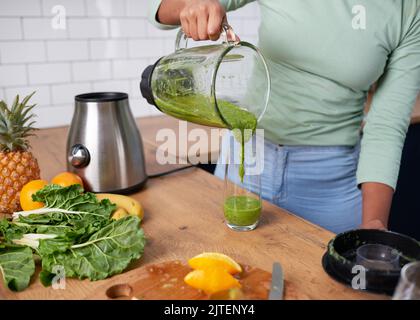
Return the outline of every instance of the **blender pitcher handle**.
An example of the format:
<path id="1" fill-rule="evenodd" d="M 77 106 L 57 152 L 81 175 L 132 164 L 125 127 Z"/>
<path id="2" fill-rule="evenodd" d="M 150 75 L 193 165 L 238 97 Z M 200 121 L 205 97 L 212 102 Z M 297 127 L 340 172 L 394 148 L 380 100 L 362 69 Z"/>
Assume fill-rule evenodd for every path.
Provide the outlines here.
<path id="1" fill-rule="evenodd" d="M 223 44 L 237 45 L 239 43 L 238 38 L 235 33 L 233 29 L 228 23 L 224 22 L 222 25 L 222 29 L 221 36 L 223 40 Z M 180 28 L 177 35 L 175 43 L 175 51 L 180 51 L 178 50 L 186 49 L 188 45 L 188 38 L 181 28 Z"/>

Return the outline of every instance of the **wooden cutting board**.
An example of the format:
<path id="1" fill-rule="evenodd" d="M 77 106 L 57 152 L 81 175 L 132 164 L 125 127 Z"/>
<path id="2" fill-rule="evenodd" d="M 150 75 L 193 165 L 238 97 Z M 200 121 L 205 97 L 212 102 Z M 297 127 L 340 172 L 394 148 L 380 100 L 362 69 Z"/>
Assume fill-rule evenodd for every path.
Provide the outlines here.
<path id="1" fill-rule="evenodd" d="M 188 265 L 178 260 L 148 265 L 128 272 L 119 279 L 118 283 L 106 284 L 99 287 L 94 294 L 88 297 L 88 299 L 130 299 L 134 300 L 138 299 L 143 300 L 201 300 L 210 298 L 208 295 L 185 284 L 183 280 L 186 274 L 192 270 Z M 271 273 L 255 267 L 245 265 L 241 265 L 243 269 L 242 273 L 236 276 L 239 280 L 242 286 L 243 299 L 268 299 L 271 282 Z M 304 299 L 308 297 L 297 296 L 296 291 L 285 281 L 285 290 L 286 298 L 291 299 Z"/>

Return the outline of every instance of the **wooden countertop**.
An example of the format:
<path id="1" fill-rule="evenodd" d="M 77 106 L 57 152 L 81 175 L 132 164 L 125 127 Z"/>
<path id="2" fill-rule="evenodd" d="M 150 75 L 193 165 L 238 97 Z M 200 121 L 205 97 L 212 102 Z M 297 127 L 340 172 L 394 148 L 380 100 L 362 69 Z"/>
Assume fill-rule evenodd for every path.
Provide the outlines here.
<path id="1" fill-rule="evenodd" d="M 240 262 L 271 271 L 272 263 L 279 260 L 285 272 L 286 288 L 292 287 L 295 292 L 293 297 L 301 299 L 376 299 L 385 297 L 355 291 L 331 279 L 322 269 L 321 258 L 325 251 L 328 242 L 334 234 L 293 215 L 267 202 L 264 202 L 261 225 L 254 231 L 245 233 L 234 232 L 225 226 L 221 207 L 223 188 L 223 181 L 200 169 L 193 168 L 170 175 L 149 180 L 144 190 L 132 195 L 141 202 L 145 210 L 145 218 L 142 225 L 148 240 L 143 257 L 130 267 L 135 268 L 146 264 L 175 259 L 185 260 L 204 251 L 216 251 L 226 253 Z M 66 279 L 66 290 L 55 290 L 50 287 L 45 289 L 35 277 L 29 288 L 19 293 L 10 292 L 0 285 L 0 298 L 25 299 L 83 299 L 93 294 L 97 288 L 106 284 L 118 284 L 121 274 L 108 279 L 94 282 Z M 66 128 L 39 130 L 37 137 L 32 139 L 34 154 L 38 157 L 43 179 L 49 179 L 55 174 L 65 169 L 65 139 L 67 132 Z M 155 164 L 155 153 L 156 145 L 149 139 L 162 123 L 177 126 L 177 120 L 152 118 L 139 120 L 144 139 L 146 161 L 149 172 L 165 171 L 169 168 Z"/>

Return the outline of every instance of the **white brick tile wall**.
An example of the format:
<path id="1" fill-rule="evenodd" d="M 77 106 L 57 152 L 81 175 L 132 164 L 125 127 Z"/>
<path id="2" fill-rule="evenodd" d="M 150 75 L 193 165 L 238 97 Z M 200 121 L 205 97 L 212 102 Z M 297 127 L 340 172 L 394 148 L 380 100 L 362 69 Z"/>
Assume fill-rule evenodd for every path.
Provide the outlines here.
<path id="1" fill-rule="evenodd" d="M 127 0 L 127 16 L 143 17 L 147 17 L 147 0 Z"/>
<path id="2" fill-rule="evenodd" d="M 25 39 L 50 39 L 67 38 L 67 29 L 56 29 L 52 28 L 51 19 L 49 18 L 23 18 L 23 33 Z"/>
<path id="3" fill-rule="evenodd" d="M 104 38 L 108 37 L 108 24 L 107 19 L 99 18 L 75 18 L 73 19 L 69 19 L 68 25 L 70 38 L 84 39 L 89 38 Z"/>
<path id="4" fill-rule="evenodd" d="M 90 58 L 95 60 L 98 59 L 110 59 L 125 58 L 127 57 L 128 47 L 126 40 L 111 40 L 94 40 L 90 41 Z"/>
<path id="5" fill-rule="evenodd" d="M 71 80 L 70 65 L 69 63 L 46 63 L 42 64 L 31 64 L 28 66 L 29 84 L 53 84 L 57 83 L 68 82 Z"/>
<path id="6" fill-rule="evenodd" d="M 89 55 L 88 47 L 88 43 L 85 41 L 78 41 L 67 40 L 63 41 L 47 41 L 47 53 L 49 61 L 68 61 L 83 60 L 87 60 Z"/>
<path id="7" fill-rule="evenodd" d="M 113 78 L 118 79 L 140 79 L 142 71 L 149 65 L 148 59 L 142 59 L 140 60 L 119 60 L 113 61 L 112 70 L 113 68 Z"/>
<path id="8" fill-rule="evenodd" d="M 46 60 L 46 53 L 45 46 L 44 42 L 40 41 L 15 41 L 11 42 L 0 42 L 0 60 L 2 64 L 14 63 L 35 62 L 41 62 Z"/>
<path id="9" fill-rule="evenodd" d="M 130 85 L 131 85 L 130 92 L 132 98 L 136 98 L 141 97 L 140 89 L 139 84 L 140 86 L 140 79 L 134 79 L 136 80 L 131 80 Z"/>
<path id="10" fill-rule="evenodd" d="M 103 80 L 111 78 L 111 63 L 108 61 L 100 61 L 98 62 L 93 61 L 89 62 L 85 62 L 73 63 L 73 75 L 74 81 Z"/>
<path id="11" fill-rule="evenodd" d="M 38 127 L 67 125 L 71 120 L 75 95 L 91 91 L 121 91 L 129 93 L 131 108 L 135 116 L 143 116 L 161 114 L 156 108 L 147 104 L 140 94 L 139 85 L 141 74 L 146 66 L 153 63 L 160 57 L 174 51 L 174 43 L 177 30 L 165 31 L 159 30 L 147 22 L 147 8 L 148 0 L 0 0 L 0 99 L 11 100 L 16 94 L 25 95 L 36 90 L 33 102 L 38 104 L 36 108 Z M 254 3 L 227 15 L 241 39 L 256 42 L 258 28 L 258 6 Z M 55 14 L 51 9 L 57 5 L 64 6 L 66 29 L 53 29 L 52 24 Z"/>
<path id="12" fill-rule="evenodd" d="M 89 16 L 125 16 L 126 10 L 126 4 L 125 0 L 88 0 L 87 3 L 87 11 Z"/>
<path id="13" fill-rule="evenodd" d="M 68 125 L 71 121 L 73 114 L 74 108 L 74 104 L 68 104 L 64 105 L 44 106 L 35 107 L 34 110 L 37 115 L 36 124 L 37 127 L 40 128 L 55 126 L 55 127 L 60 126 Z M 33 99 L 35 100 L 35 96 Z"/>
<path id="14" fill-rule="evenodd" d="M 93 91 L 97 92 L 110 91 L 115 91 L 124 92 L 130 94 L 129 90 L 126 89 L 130 89 L 130 81 L 128 80 L 113 80 L 111 81 L 96 81 L 93 85 Z"/>
<path id="15" fill-rule="evenodd" d="M 164 43 L 161 39 L 141 39 L 137 40 L 129 40 L 128 45 L 129 58 L 148 58 L 159 57 L 163 56 L 165 52 Z"/>
<path id="16" fill-rule="evenodd" d="M 74 102 L 74 96 L 84 93 L 90 92 L 92 91 L 92 87 L 91 83 L 87 82 L 79 83 L 64 84 L 54 85 L 51 86 L 51 92 L 52 102 L 51 104 L 55 105 L 66 104 L 70 104 Z"/>
<path id="17" fill-rule="evenodd" d="M 134 38 L 145 37 L 147 36 L 146 29 L 146 21 L 141 19 L 137 19 L 133 18 L 129 19 L 120 19 L 110 19 L 110 34 L 112 38 Z"/>
<path id="18" fill-rule="evenodd" d="M 5 87 L 10 86 L 23 85 L 27 84 L 27 77 L 25 65 L 0 65 L 0 86 Z"/>
<path id="19" fill-rule="evenodd" d="M 85 0 L 42 0 L 42 4 L 43 14 L 45 16 L 51 16 L 53 15 L 52 10 L 56 5 L 63 5 L 66 10 L 66 15 L 69 16 L 82 16 L 86 15 L 85 4 Z"/>
<path id="20" fill-rule="evenodd" d="M 36 103 L 39 106 L 46 106 L 51 104 L 51 100 L 50 91 L 49 87 L 45 85 L 38 85 L 36 86 L 13 87 L 5 89 L 5 97 L 8 102 L 11 103 L 18 93 L 21 98 L 22 98 L 30 94 L 35 91 L 36 92 L 33 99 L 32 103 Z"/>
<path id="21" fill-rule="evenodd" d="M 20 18 L 0 18 L 0 40 L 19 39 L 21 39 L 23 34 L 21 24 Z"/>
<path id="22" fill-rule="evenodd" d="M 30 0 L 32 1 L 24 0 L 0 0 L 0 10 L 1 16 L 41 16 L 41 9 L 40 0 Z"/>

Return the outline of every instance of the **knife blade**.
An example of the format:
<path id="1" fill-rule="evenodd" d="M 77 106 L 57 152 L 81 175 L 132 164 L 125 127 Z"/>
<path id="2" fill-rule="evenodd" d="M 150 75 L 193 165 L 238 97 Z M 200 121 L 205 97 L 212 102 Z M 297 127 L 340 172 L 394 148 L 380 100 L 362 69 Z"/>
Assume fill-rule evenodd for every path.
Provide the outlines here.
<path id="1" fill-rule="evenodd" d="M 280 264 L 281 263 L 276 262 L 274 264 L 273 262 L 272 273 L 272 278 L 270 291 L 269 296 L 269 300 L 282 300 L 283 298 L 284 284 L 284 277 L 282 268 Z"/>

